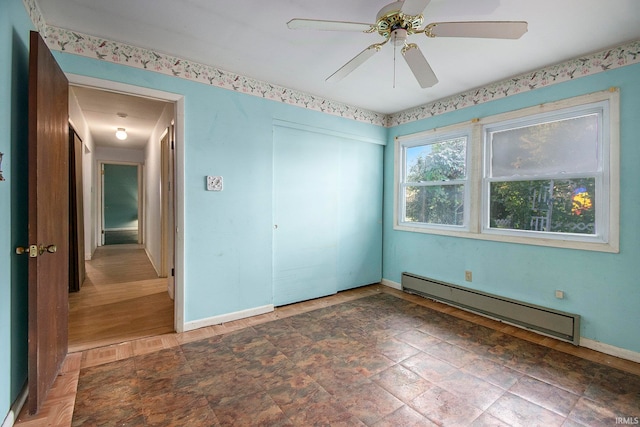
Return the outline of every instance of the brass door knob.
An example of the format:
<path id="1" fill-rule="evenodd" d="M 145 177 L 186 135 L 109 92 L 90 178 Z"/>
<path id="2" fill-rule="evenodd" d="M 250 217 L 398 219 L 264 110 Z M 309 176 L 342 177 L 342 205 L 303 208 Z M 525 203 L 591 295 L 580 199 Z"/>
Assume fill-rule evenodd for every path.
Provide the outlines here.
<path id="1" fill-rule="evenodd" d="M 16 254 L 20 255 L 24 254 L 28 254 L 30 257 L 34 258 L 38 256 L 39 254 L 39 250 L 37 246 L 35 245 L 31 245 L 28 247 L 16 247 Z"/>
<path id="2" fill-rule="evenodd" d="M 28 254 L 30 257 L 34 258 L 45 253 L 45 252 L 50 253 L 57 253 L 57 246 L 53 244 L 45 246 L 45 245 L 36 246 L 38 245 L 31 245 L 28 247 L 16 247 L 15 251 L 17 255 Z"/>

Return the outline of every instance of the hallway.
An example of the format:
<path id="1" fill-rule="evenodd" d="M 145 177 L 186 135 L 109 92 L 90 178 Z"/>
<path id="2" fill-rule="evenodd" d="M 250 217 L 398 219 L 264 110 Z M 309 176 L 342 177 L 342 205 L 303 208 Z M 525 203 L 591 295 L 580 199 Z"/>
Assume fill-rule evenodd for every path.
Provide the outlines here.
<path id="1" fill-rule="evenodd" d="M 69 353 L 171 332 L 174 332 L 173 311 L 173 302 L 169 297 L 167 291 L 167 279 L 158 277 L 142 246 L 138 245 L 112 245 L 97 248 L 92 260 L 85 262 L 87 275 L 80 292 L 69 293 Z"/>

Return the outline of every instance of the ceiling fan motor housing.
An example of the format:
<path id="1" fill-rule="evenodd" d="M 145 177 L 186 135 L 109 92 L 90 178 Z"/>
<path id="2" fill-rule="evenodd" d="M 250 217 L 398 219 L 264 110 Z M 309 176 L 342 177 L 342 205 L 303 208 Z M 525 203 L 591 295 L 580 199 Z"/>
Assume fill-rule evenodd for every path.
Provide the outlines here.
<path id="1" fill-rule="evenodd" d="M 382 8 L 378 13 L 376 19 L 376 28 L 379 34 L 388 40 L 393 35 L 395 36 L 394 40 L 400 40 L 400 33 L 404 34 L 403 43 L 407 36 L 413 34 L 420 29 L 423 23 L 423 18 L 422 14 L 415 16 L 406 15 L 401 12 L 401 8 L 404 2 L 402 1 L 397 1 Z M 401 32 L 393 32 L 397 30 L 405 30 Z"/>

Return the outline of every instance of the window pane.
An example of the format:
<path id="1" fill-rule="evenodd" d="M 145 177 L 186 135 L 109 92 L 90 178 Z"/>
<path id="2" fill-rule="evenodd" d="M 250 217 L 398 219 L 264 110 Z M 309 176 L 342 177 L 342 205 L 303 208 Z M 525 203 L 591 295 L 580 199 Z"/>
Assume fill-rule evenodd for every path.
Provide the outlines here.
<path id="1" fill-rule="evenodd" d="M 405 222 L 410 222 L 434 224 L 449 225 L 463 225 L 464 217 L 464 184 L 457 185 L 423 186 L 407 186 L 405 192 L 406 199 Z"/>
<path id="2" fill-rule="evenodd" d="M 492 150 L 491 171 L 491 177 L 505 177 L 565 173 L 573 173 L 596 172 L 598 164 L 598 125 L 599 117 L 596 113 L 575 118 L 538 124 L 521 128 L 492 132 L 491 137 Z"/>
<path id="3" fill-rule="evenodd" d="M 522 230 L 556 232 L 562 233 L 595 234 L 595 178 L 580 178 L 582 179 L 492 182 L 490 186 L 490 227 Z"/>
<path id="4" fill-rule="evenodd" d="M 466 159 L 466 137 L 462 137 L 441 141 L 436 143 L 411 147 L 407 147 L 405 152 L 406 158 L 406 178 L 405 182 L 419 182 L 444 181 L 464 179 L 466 175 L 465 165 Z"/>

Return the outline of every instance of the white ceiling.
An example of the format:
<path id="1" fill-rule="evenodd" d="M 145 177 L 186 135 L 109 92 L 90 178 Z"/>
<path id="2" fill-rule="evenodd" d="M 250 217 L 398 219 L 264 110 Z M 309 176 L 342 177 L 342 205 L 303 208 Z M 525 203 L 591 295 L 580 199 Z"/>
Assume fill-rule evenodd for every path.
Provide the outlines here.
<path id="1" fill-rule="evenodd" d="M 89 127 L 95 145 L 99 146 L 140 150 L 144 148 L 149 140 L 156 125 L 167 103 L 162 101 L 141 97 L 77 86 L 72 86 L 71 92 L 78 102 Z M 118 128 L 124 128 L 129 136 L 123 142 L 115 137 L 115 133 Z"/>
<path id="2" fill-rule="evenodd" d="M 325 79 L 370 44 L 383 40 L 378 34 L 302 30 L 289 30 L 286 24 L 292 17 L 374 23 L 377 11 L 387 4 L 389 0 L 328 0 L 318 1 L 286 0 L 238 0 L 234 1 L 196 0 L 36 0 L 47 24 L 184 58 L 234 73 L 381 113 L 394 113 L 437 100 L 516 75 L 548 66 L 640 38 L 640 0 L 432 0 L 424 13 L 425 22 L 479 20 L 528 20 L 528 32 L 519 40 L 437 38 L 431 39 L 419 34 L 411 36 L 409 41 L 418 44 L 439 79 L 439 83 L 428 89 L 421 89 L 401 57 L 395 62 L 395 85 L 394 80 L 394 48 L 388 43 L 379 53 L 338 83 L 326 83 Z"/>

